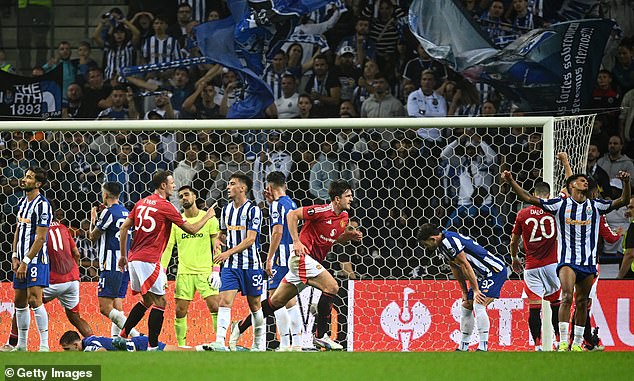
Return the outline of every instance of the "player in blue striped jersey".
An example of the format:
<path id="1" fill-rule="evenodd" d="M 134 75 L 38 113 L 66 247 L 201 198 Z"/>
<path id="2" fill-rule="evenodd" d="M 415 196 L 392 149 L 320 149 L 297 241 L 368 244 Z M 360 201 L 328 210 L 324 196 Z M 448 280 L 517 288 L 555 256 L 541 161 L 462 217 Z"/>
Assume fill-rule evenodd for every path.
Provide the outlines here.
<path id="1" fill-rule="evenodd" d="M 118 201 L 122 188 L 118 182 L 107 182 L 102 185 L 102 200 L 106 208 L 102 210 L 97 219 L 97 208 L 91 208 L 91 226 L 89 238 L 93 242 L 98 241 L 98 249 L 100 277 L 98 285 L 98 296 L 100 312 L 112 321 L 111 332 L 112 336 L 118 336 L 126 321 L 122 303 L 126 295 L 129 282 L 129 271 L 120 271 L 118 263 L 121 256 L 120 249 L 120 234 L 119 229 L 130 212 Z M 139 333 L 134 330 L 129 334 L 136 337 Z M 126 237 L 129 246 L 130 235 Z"/>
<path id="2" fill-rule="evenodd" d="M 436 250 L 448 261 L 455 279 L 459 282 L 462 292 L 462 300 L 460 325 L 462 337 L 458 350 L 467 352 L 469 345 L 474 324 L 473 312 L 475 311 L 475 318 L 480 338 L 478 351 L 487 351 L 490 322 L 486 308 L 494 299 L 499 298 L 501 289 L 508 277 L 508 272 L 504 261 L 488 251 L 469 237 L 450 231 L 441 229 L 431 224 L 423 224 L 419 230 L 417 240 L 427 249 Z M 470 289 L 467 288 L 466 281 L 469 281 Z"/>
<path id="3" fill-rule="evenodd" d="M 288 272 L 288 260 L 293 247 L 293 243 L 287 224 L 287 214 L 297 208 L 296 204 L 286 193 L 286 178 L 283 172 L 275 171 L 267 175 L 267 186 L 263 194 L 269 205 L 269 213 L 271 237 L 265 270 L 268 276 L 268 291 L 270 297 Z M 301 351 L 300 337 L 302 326 L 302 320 L 296 297 L 293 297 L 284 307 L 275 311 L 276 322 L 280 336 L 280 344 L 279 351 Z M 250 316 L 248 316 L 240 322 L 233 322 L 229 343 L 230 349 L 235 350 L 237 342 L 240 336 L 252 323 Z"/>
<path id="4" fill-rule="evenodd" d="M 540 207 L 554 216 L 557 225 L 559 260 L 557 271 L 561 283 L 562 297 L 561 306 L 559 310 L 559 321 L 560 337 L 559 352 L 568 350 L 570 312 L 574 294 L 576 311 L 587 311 L 588 298 L 594 279 L 597 274 L 597 248 L 599 240 L 600 216 L 628 204 L 630 199 L 630 174 L 622 171 L 616 176 L 623 182 L 623 188 L 621 196 L 615 200 L 588 199 L 588 177 L 583 174 L 571 175 L 566 181 L 566 188 L 570 196 L 565 198 L 560 197 L 548 200 L 542 200 L 525 192 L 515 181 L 509 171 L 505 171 L 501 174 L 503 180 L 509 183 L 520 200 Z M 572 351 L 582 351 L 583 334 L 588 313 L 576 313 L 575 321 Z"/>
<path id="5" fill-rule="evenodd" d="M 36 324 L 40 334 L 40 351 L 48 351 L 48 316 L 43 303 L 43 289 L 49 285 L 49 261 L 46 243 L 52 216 L 51 208 L 47 199 L 40 192 L 40 188 L 47 182 L 47 173 L 43 168 L 28 168 L 19 186 L 25 191 L 25 196 L 20 200 L 17 218 L 17 224 L 13 244 L 12 266 L 14 273 L 13 287 L 15 292 L 14 302 L 18 333 L 18 342 L 13 351 L 26 351 L 30 321 L 30 315 L 29 306 L 33 310 Z"/>
<path id="6" fill-rule="evenodd" d="M 215 242 L 214 252 L 221 252 L 221 246 L 226 246 L 226 251 L 222 252 L 215 257 L 216 263 L 222 263 L 221 276 L 222 284 L 219 291 L 219 304 L 217 324 L 216 341 L 211 344 L 215 350 L 226 350 L 225 343 L 227 330 L 231 322 L 231 308 L 238 291 L 246 296 L 251 312 L 254 329 L 254 338 L 252 350 L 265 350 L 264 345 L 265 324 L 260 302 L 263 283 L 263 273 L 261 261 L 259 254 L 260 246 L 259 238 L 262 216 L 260 208 L 252 201 L 246 198 L 252 187 L 252 178 L 241 173 L 234 173 L 227 184 L 228 196 L 231 201 L 221 212 L 219 237 Z"/>
<path id="7" fill-rule="evenodd" d="M 82 339 L 76 331 L 67 331 L 60 337 L 60 345 L 64 351 L 81 351 L 85 352 L 108 351 L 118 351 L 119 349 L 113 345 L 113 338 L 92 335 Z M 126 340 L 126 345 L 125 350 L 129 352 L 142 351 L 149 351 L 149 340 L 147 336 L 138 336 Z M 180 347 L 159 342 L 156 351 L 206 351 L 212 349 L 205 345 L 198 345 L 194 347 Z"/>

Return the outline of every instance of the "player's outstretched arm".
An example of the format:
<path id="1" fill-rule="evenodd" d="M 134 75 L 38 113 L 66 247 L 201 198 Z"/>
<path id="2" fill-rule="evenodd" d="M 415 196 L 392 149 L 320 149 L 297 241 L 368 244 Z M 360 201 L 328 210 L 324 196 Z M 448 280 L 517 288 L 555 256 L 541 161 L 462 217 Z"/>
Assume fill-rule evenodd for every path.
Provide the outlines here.
<path id="1" fill-rule="evenodd" d="M 303 218 L 303 208 L 299 208 L 292 211 L 287 214 L 287 220 L 289 232 L 293 241 L 294 248 L 293 249 L 298 256 L 308 254 L 308 250 L 299 239 L 299 233 L 298 228 L 299 220 Z"/>
<path id="2" fill-rule="evenodd" d="M 337 238 L 336 242 L 342 244 L 352 240 L 355 241 L 361 241 L 363 237 L 363 233 L 359 230 L 355 228 L 354 228 L 349 225 L 341 235 Z"/>
<path id="3" fill-rule="evenodd" d="M 540 199 L 530 194 L 521 188 L 518 183 L 514 180 L 510 171 L 504 170 L 501 175 L 502 180 L 510 184 L 513 191 L 518 197 L 522 201 L 537 206 L 541 207 L 541 203 Z"/>
<path id="4" fill-rule="evenodd" d="M 201 229 L 202 229 L 209 219 L 215 217 L 215 208 L 217 207 L 217 203 L 214 203 L 206 212 L 202 219 L 197 222 L 193 224 L 186 222 L 180 227 L 182 230 L 190 234 L 196 234 Z"/>
<path id="5" fill-rule="evenodd" d="M 516 234 L 512 234 L 511 237 L 510 248 L 510 252 L 512 259 L 512 270 L 519 274 L 523 271 L 521 262 L 518 256 L 519 250 L 520 236 Z"/>
<path id="6" fill-rule="evenodd" d="M 628 204 L 630 200 L 631 196 L 630 173 L 623 171 L 619 171 L 617 178 L 621 180 L 623 187 L 622 192 L 620 197 L 612 202 L 612 209 L 617 209 L 622 207 Z"/>
<path id="7" fill-rule="evenodd" d="M 568 155 L 566 152 L 560 152 L 556 154 L 556 157 L 561 163 L 564 168 L 565 173 L 565 177 L 567 178 L 573 175 L 573 172 L 570 163 Z"/>

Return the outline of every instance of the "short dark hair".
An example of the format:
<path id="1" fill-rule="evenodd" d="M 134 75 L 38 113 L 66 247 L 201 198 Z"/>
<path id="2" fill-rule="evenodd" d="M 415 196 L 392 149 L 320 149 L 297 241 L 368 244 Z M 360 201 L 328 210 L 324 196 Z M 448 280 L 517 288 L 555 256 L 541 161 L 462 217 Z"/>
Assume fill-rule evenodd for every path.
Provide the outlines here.
<path id="1" fill-rule="evenodd" d="M 331 200 L 332 201 L 337 197 L 342 197 L 344 193 L 348 190 L 351 190 L 352 188 L 349 183 L 344 180 L 334 180 L 336 181 L 332 181 L 329 187 L 328 193 Z"/>
<path id="2" fill-rule="evenodd" d="M 62 345 L 69 345 L 81 339 L 78 333 L 75 331 L 69 330 L 71 331 L 66 331 L 60 338 L 59 344 Z"/>
<path id="3" fill-rule="evenodd" d="M 29 167 L 26 172 L 30 171 L 34 172 L 35 176 L 34 176 L 36 181 L 41 183 L 40 188 L 45 185 L 48 180 L 47 174 L 46 170 L 40 167 Z"/>
<path id="4" fill-rule="evenodd" d="M 179 192 L 183 191 L 187 190 L 193 194 L 194 194 L 194 196 L 198 197 L 198 193 L 194 190 L 192 186 L 188 185 L 183 185 L 178 189 L 178 193 L 181 193 Z"/>
<path id="5" fill-rule="evenodd" d="M 237 179 L 245 185 L 247 186 L 247 193 L 252 189 L 253 183 L 252 179 L 248 176 L 243 173 L 239 172 L 235 172 L 237 173 L 232 174 L 230 178 L 231 179 Z"/>
<path id="6" fill-rule="evenodd" d="M 588 176 L 584 174 L 580 173 L 578 173 L 572 175 L 566 179 L 565 188 L 570 194 L 570 184 L 571 184 L 579 178 L 584 178 L 587 180 L 588 180 Z"/>
<path id="7" fill-rule="evenodd" d="M 276 171 L 269 173 L 266 178 L 266 181 L 276 187 L 283 187 L 286 183 L 286 177 L 283 172 L 279 171 Z"/>
<path id="8" fill-rule="evenodd" d="M 103 189 L 111 195 L 117 197 L 121 194 L 122 188 L 121 184 L 117 182 L 107 182 L 102 185 Z"/>
<path id="9" fill-rule="evenodd" d="M 127 92 L 127 87 L 123 85 L 117 85 L 112 88 L 112 91 L 120 91 Z"/>
<path id="10" fill-rule="evenodd" d="M 170 171 L 166 171 L 160 170 L 153 175 L 152 180 L 152 184 L 154 185 L 155 189 L 159 189 L 162 183 L 167 183 L 167 181 L 168 177 L 172 175 Z"/>
<path id="11" fill-rule="evenodd" d="M 535 184 L 534 189 L 534 194 L 541 196 L 546 196 L 550 194 L 550 186 L 547 182 L 540 181 Z"/>
<path id="12" fill-rule="evenodd" d="M 428 223 L 424 223 L 419 229 L 417 235 L 417 240 L 420 242 L 428 240 L 430 237 L 435 236 L 441 233 L 443 231 L 436 225 L 435 225 Z"/>
<path id="13" fill-rule="evenodd" d="M 325 60 L 328 65 L 328 60 L 326 55 L 322 54 L 318 54 L 313 60 L 313 62 L 317 60 L 317 59 L 324 60 Z"/>

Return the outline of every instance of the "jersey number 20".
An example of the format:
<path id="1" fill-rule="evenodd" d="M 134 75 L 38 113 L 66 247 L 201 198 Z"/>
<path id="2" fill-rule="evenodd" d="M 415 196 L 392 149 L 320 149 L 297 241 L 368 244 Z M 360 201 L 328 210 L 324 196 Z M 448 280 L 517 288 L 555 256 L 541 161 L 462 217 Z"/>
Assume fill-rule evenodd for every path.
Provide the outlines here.
<path id="1" fill-rule="evenodd" d="M 555 223 L 554 218 L 550 216 L 545 216 L 538 220 L 535 218 L 530 218 L 526 219 L 526 225 L 534 224 L 532 230 L 529 242 L 537 242 L 542 240 L 542 238 L 548 239 L 554 236 L 556 232 Z M 541 234 L 538 238 L 536 235 L 538 227 L 541 231 Z M 546 227 L 547 224 L 550 227 Z"/>

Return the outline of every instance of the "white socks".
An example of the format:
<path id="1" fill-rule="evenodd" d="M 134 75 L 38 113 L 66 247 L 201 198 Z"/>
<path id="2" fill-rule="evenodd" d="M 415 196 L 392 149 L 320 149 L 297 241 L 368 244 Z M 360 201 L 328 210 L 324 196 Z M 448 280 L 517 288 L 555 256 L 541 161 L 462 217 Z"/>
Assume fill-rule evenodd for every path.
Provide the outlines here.
<path id="1" fill-rule="evenodd" d="M 480 338 L 480 342 L 477 350 L 488 351 L 488 341 L 490 325 L 490 321 L 487 313 L 486 306 L 479 304 L 474 302 L 474 308 L 476 323 Z"/>
<path id="2" fill-rule="evenodd" d="M 225 342 L 227 330 L 230 324 L 231 318 L 231 308 L 225 307 L 219 307 L 218 310 L 217 327 L 216 338 L 216 342 L 220 343 L 225 347 Z M 254 326 L 255 328 L 255 321 Z"/>
<path id="3" fill-rule="evenodd" d="M 469 310 L 461 306 L 461 315 L 460 324 L 461 336 L 461 340 L 459 348 L 462 351 L 467 351 L 469 346 L 470 341 L 474 326 L 475 321 L 472 310 Z"/>
<path id="4" fill-rule="evenodd" d="M 40 350 L 44 350 L 48 351 L 49 347 L 48 340 L 48 315 L 46 310 L 43 304 L 33 310 L 34 315 L 36 323 L 40 336 Z"/>
<path id="5" fill-rule="evenodd" d="M 16 320 L 18 331 L 18 340 L 17 347 L 22 348 L 26 348 L 27 346 L 29 326 L 30 326 L 30 312 L 28 307 L 23 308 L 15 308 Z"/>
<path id="6" fill-rule="evenodd" d="M 280 337 L 280 347 L 286 348 L 291 346 L 291 336 L 289 327 L 290 321 L 290 317 L 288 312 L 286 308 L 282 307 L 274 312 L 277 326 Z"/>
<path id="7" fill-rule="evenodd" d="M 574 332 L 573 345 L 577 345 L 581 346 L 583 342 L 583 338 L 585 327 L 583 326 L 574 325 Z"/>
<path id="8" fill-rule="evenodd" d="M 258 350 L 265 351 L 266 349 L 265 335 L 266 335 L 264 315 L 261 308 L 255 312 L 251 312 L 254 332 L 253 344 L 253 348 Z"/>
<path id="9" fill-rule="evenodd" d="M 560 340 L 560 342 L 564 342 L 568 343 L 569 341 L 569 323 L 567 322 L 559 322 Z"/>
<path id="10" fill-rule="evenodd" d="M 303 326 L 302 321 L 302 317 L 298 306 L 297 304 L 292 307 L 287 309 L 288 316 L 289 316 L 292 346 L 301 347 L 302 345 L 300 336 L 302 332 L 302 328 Z"/>
<path id="11" fill-rule="evenodd" d="M 111 333 L 112 337 L 118 336 L 125 323 L 127 319 L 123 312 L 113 308 L 109 313 L 108 317 L 113 323 L 111 327 Z M 140 335 L 140 334 L 137 330 L 133 328 L 129 334 L 130 337 L 136 337 Z"/>

